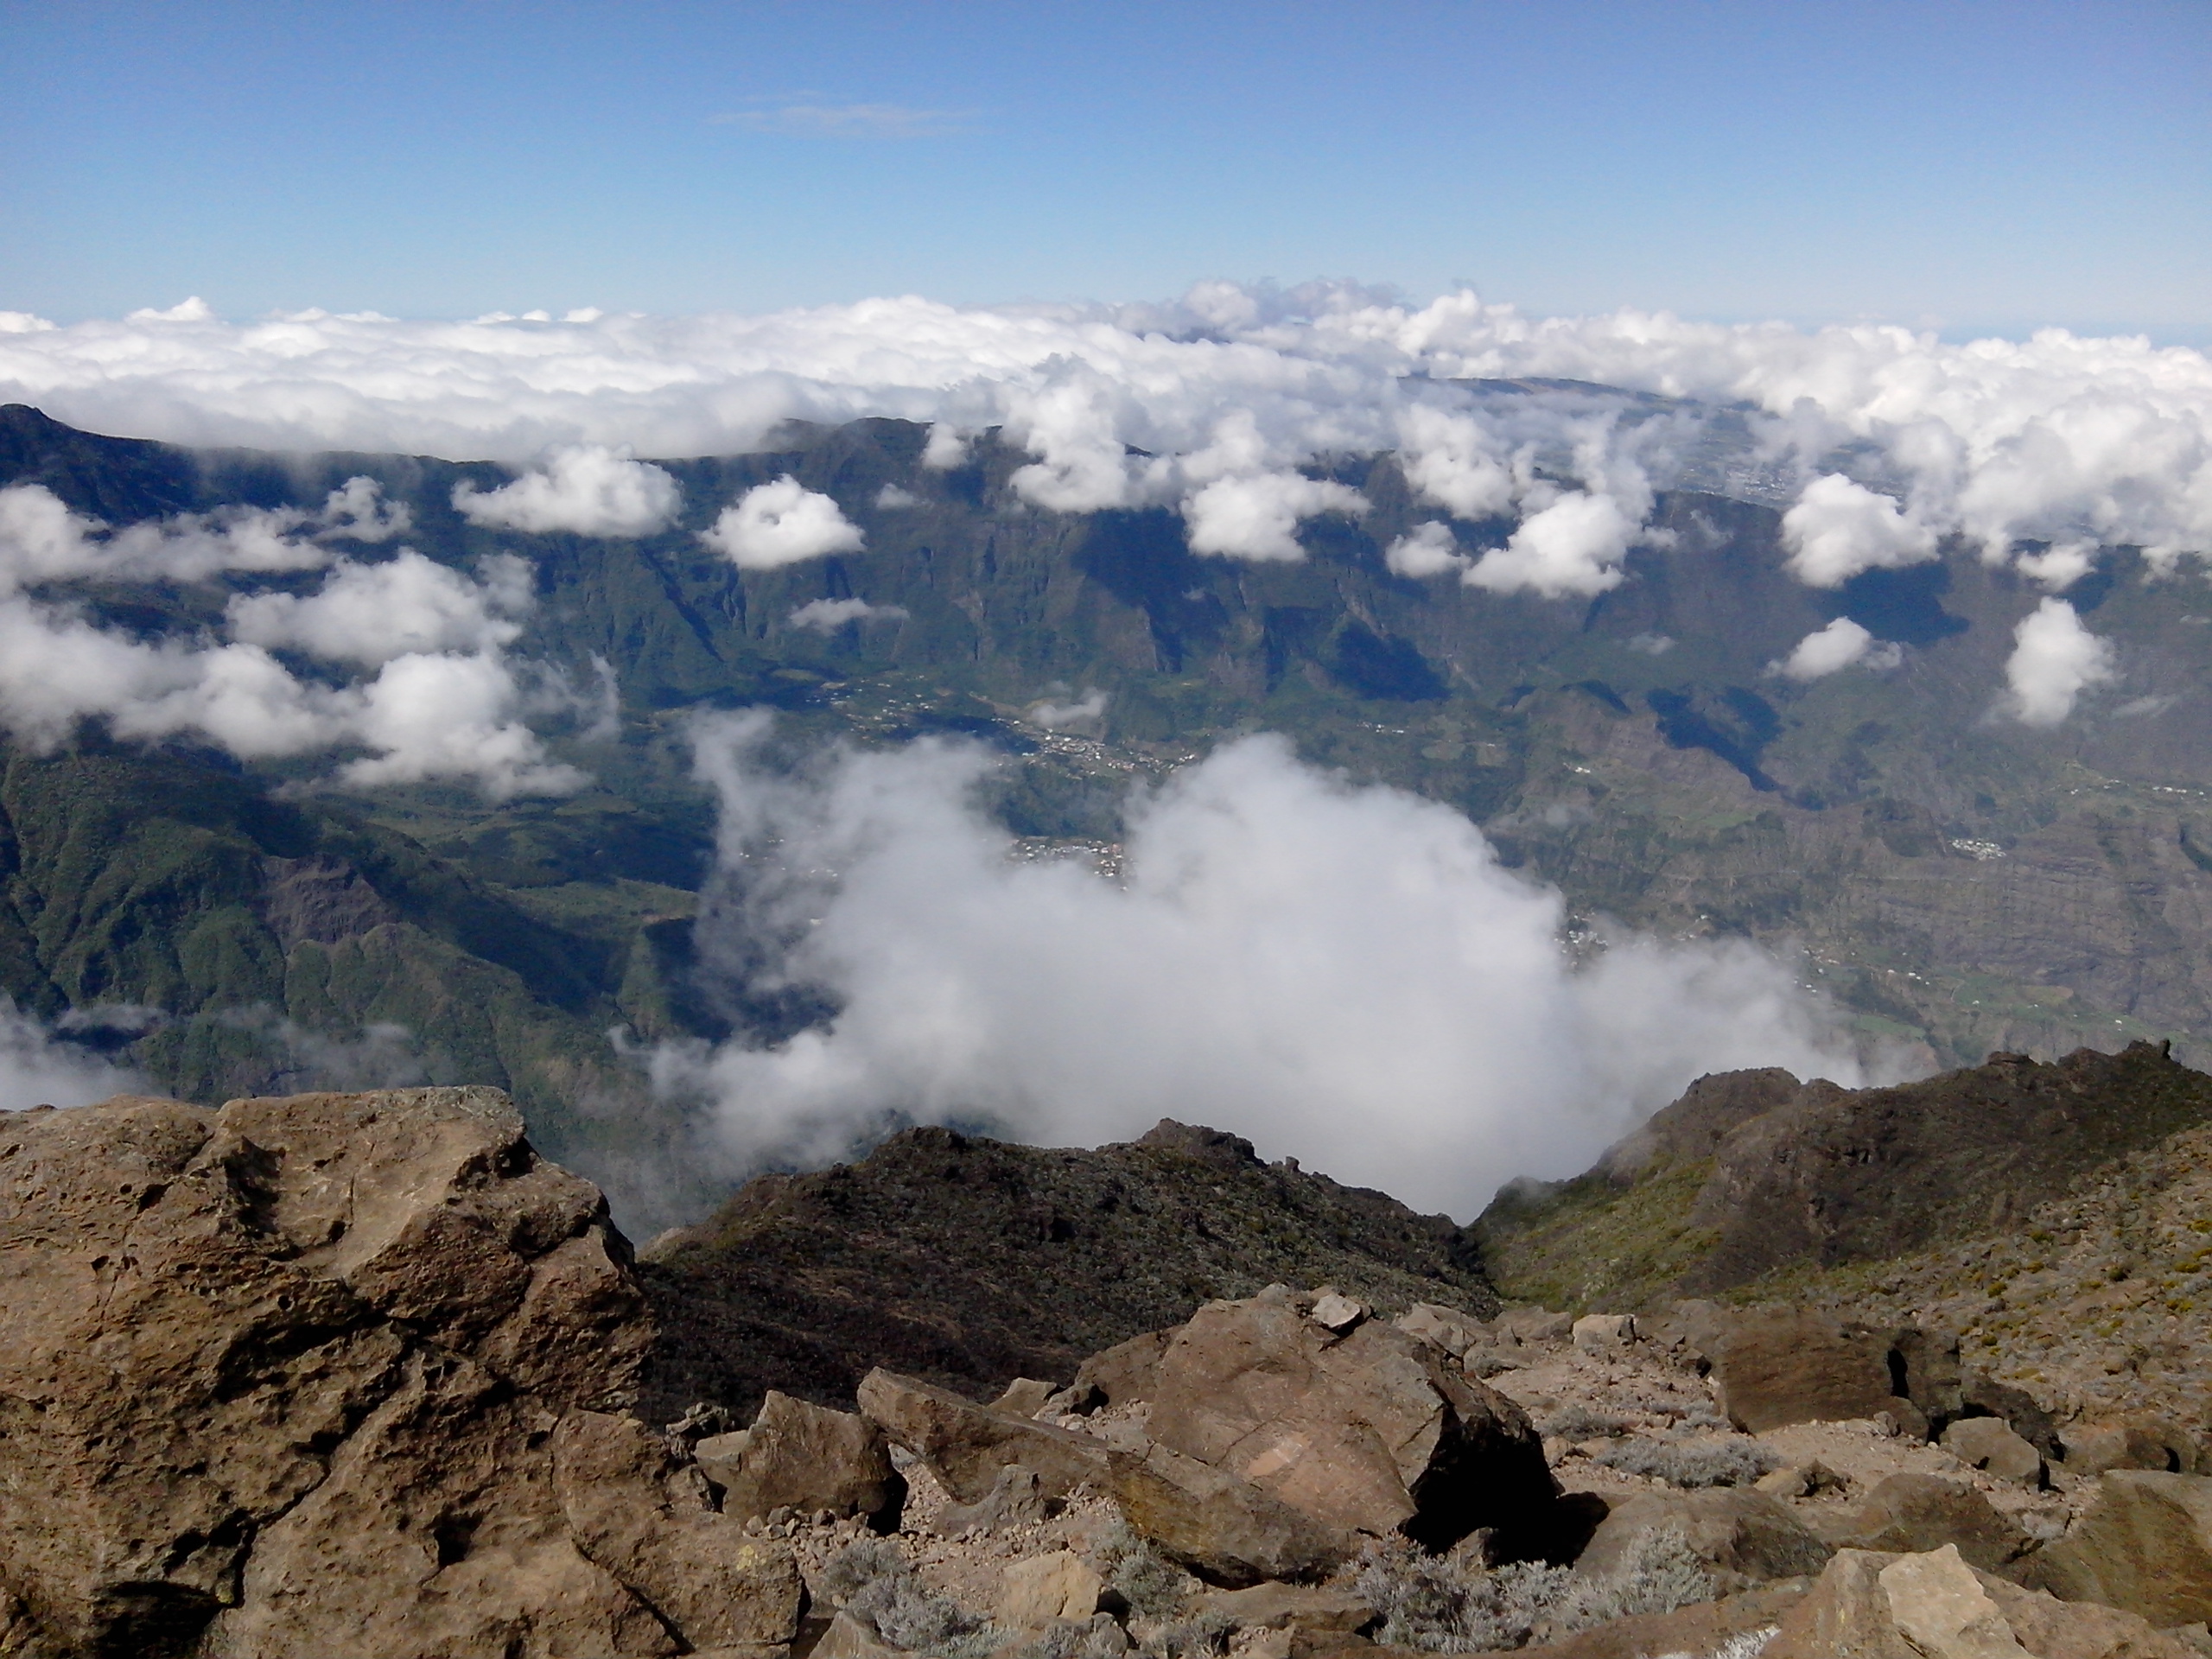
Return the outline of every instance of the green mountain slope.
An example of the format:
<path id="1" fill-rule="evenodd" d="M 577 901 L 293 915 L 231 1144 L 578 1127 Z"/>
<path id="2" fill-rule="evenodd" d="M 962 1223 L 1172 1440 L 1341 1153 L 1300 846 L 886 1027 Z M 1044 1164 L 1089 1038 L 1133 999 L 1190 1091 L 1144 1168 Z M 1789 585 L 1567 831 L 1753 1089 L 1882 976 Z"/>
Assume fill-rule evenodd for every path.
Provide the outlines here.
<path id="1" fill-rule="evenodd" d="M 1240 731 L 1285 731 L 1308 759 L 1454 804 L 1484 825 L 1505 858 L 1564 890 L 1579 921 L 1793 943 L 1865 1030 L 1929 1066 L 2169 1036 L 2185 1057 L 2212 1057 L 2212 598 L 2195 573 L 2152 581 L 2135 553 L 2118 549 L 2069 597 L 2119 649 L 2121 681 L 2051 731 L 1992 717 L 2013 627 L 2040 591 L 1965 554 L 1819 592 L 1786 575 L 1772 507 L 1685 489 L 1664 495 L 1623 586 L 1592 601 L 1554 601 L 1391 575 L 1381 550 L 1427 518 L 1389 457 L 1343 457 L 1329 471 L 1375 504 L 1364 518 L 1309 521 L 1303 563 L 1255 564 L 1195 556 L 1169 511 L 1055 515 L 1027 505 L 1007 481 L 1028 456 L 987 437 L 949 472 L 922 467 L 923 428 L 891 421 L 788 429 L 765 454 L 666 461 L 685 493 L 681 522 L 642 540 L 527 534 L 469 524 L 450 505 L 455 482 L 502 483 L 502 468 L 406 457 L 198 453 L 78 433 L 21 407 L 0 410 L 0 483 L 35 482 L 112 523 L 232 504 L 313 505 L 349 476 L 371 475 L 414 516 L 408 543 L 449 565 L 511 551 L 537 570 L 537 607 L 515 651 L 591 686 L 603 660 L 620 687 L 619 736 L 552 740 L 596 784 L 569 800 L 491 803 L 442 785 L 339 794 L 318 785 L 328 760 L 248 768 L 189 747 L 123 747 L 89 729 L 50 756 L 8 746 L 0 773 L 0 989 L 45 1016 L 106 1023 L 79 1033 L 191 1097 L 400 1068 L 513 1087 L 547 1148 L 609 1185 L 633 1228 L 693 1217 L 734 1175 L 692 1156 L 681 1115 L 656 1106 L 607 1033 L 655 1038 L 788 1028 L 698 969 L 690 925 L 712 856 L 711 807 L 690 774 L 685 723 L 696 709 L 772 704 L 792 745 L 968 733 L 1005 756 L 994 802 L 1017 834 L 1112 842 L 1123 790 Z M 868 536 L 866 552 L 739 572 L 696 537 L 742 489 L 786 474 L 832 496 Z M 144 583 L 59 593 L 140 637 L 191 636 L 220 616 L 221 585 Z M 1900 667 L 1796 685 L 1765 672 L 1803 634 L 1846 613 L 1906 650 Z M 1022 717 L 1039 698 L 1074 702 L 1094 687 L 1107 698 L 1100 719 L 1046 733 Z M 790 620 L 810 601 L 860 597 L 884 613 L 822 633 Z M 1471 545 L 1506 533 L 1497 525 L 1462 527 Z M 138 1032 L 117 1004 L 160 1012 Z"/>

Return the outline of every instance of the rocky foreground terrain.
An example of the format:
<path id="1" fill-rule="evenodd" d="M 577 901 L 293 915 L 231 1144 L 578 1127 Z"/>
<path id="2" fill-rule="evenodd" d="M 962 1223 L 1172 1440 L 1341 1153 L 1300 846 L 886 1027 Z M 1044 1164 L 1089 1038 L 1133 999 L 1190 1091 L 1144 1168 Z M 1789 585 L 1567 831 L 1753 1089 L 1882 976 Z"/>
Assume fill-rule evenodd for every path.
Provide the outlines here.
<path id="1" fill-rule="evenodd" d="M 1031 1154 L 926 1136 L 887 1148 L 874 1176 L 811 1177 L 762 1190 L 706 1233 L 668 1241 L 649 1284 L 592 1186 L 539 1157 L 497 1090 L 448 1087 L 234 1100 L 219 1110 L 136 1096 L 0 1122 L 0 1655 L 594 1659 L 690 1654 L 818 1659 L 1381 1659 L 1389 1653 L 1511 1651 L 1556 1656 L 2183 1656 L 2212 1650 L 2212 1464 L 2192 1368 L 2147 1363 L 2128 1334 L 2191 1299 L 2166 1287 L 2201 1264 L 2203 1080 L 2146 1050 L 2032 1070 L 2003 1058 L 1935 1095 L 2046 1125 L 2049 1141 L 1990 1134 L 1975 1158 L 2021 1141 L 2014 1185 L 1988 1185 L 2003 1249 L 1955 1217 L 1905 1226 L 1883 1256 L 1860 1225 L 1840 1266 L 1811 1246 L 1717 1297 L 1649 1296 L 1640 1309 L 1498 1306 L 1455 1229 L 1253 1159 L 1230 1137 L 1177 1126 L 1104 1154 Z M 698 1351 L 677 1291 L 767 1215 L 787 1269 L 838 1191 L 872 1192 L 853 1230 L 880 1260 L 924 1267 L 983 1211 L 926 1217 L 925 1174 L 947 1159 L 994 1173 L 994 1203 L 1043 1218 L 947 1292 L 965 1306 L 995 1282 L 1042 1300 L 1048 1262 L 1112 1263 L 1111 1228 L 1056 1230 L 1037 1192 L 1094 1193 L 1100 1170 L 1119 1170 L 1122 1208 L 1151 1216 L 1124 1240 L 1164 1251 L 1160 1283 L 1098 1300 L 1102 1326 L 1173 1295 L 1189 1259 L 1240 1273 L 1226 1223 L 1195 1259 L 1169 1246 L 1208 1181 L 1249 1226 L 1268 1190 L 1297 1217 L 1279 1249 L 1330 1249 L 1372 1284 L 1233 1286 L 1076 1360 L 966 1390 L 880 1365 L 836 1401 L 784 1389 L 641 1410 L 656 1352 Z M 1671 1160 L 1753 1170 L 1736 1137 L 1808 1110 L 1825 1130 L 1765 1145 L 1815 1200 L 1834 1169 L 1962 1156 L 1958 1139 L 1847 1134 L 1900 1118 L 1895 1090 L 1814 1096 L 1770 1073 L 1708 1081 L 1608 1162 L 1620 1192 Z M 2177 1129 L 2044 1156 L 2107 1107 L 2113 1087 L 2166 1103 Z M 1971 1307 L 1954 1294 L 1961 1263 L 2009 1275 Z M 931 1291 L 917 1281 L 882 1290 L 918 1325 Z M 1080 1330 L 1049 1305 L 1000 1331 Z M 912 1174 L 903 1221 L 885 1169 Z"/>

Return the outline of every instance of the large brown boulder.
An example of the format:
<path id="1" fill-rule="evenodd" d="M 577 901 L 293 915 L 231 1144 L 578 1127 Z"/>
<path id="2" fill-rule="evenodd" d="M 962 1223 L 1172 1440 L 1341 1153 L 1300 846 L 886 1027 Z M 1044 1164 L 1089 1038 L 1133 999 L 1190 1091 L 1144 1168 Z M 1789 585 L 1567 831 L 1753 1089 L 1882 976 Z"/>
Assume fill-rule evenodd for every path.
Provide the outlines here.
<path id="1" fill-rule="evenodd" d="M 1558 1495 L 1537 1435 L 1517 1405 L 1469 1377 L 1435 1344 L 1375 1319 L 1334 1330 L 1312 1319 L 1307 1300 L 1277 1292 L 1240 1301 L 1207 1304 L 1179 1332 L 1160 1361 L 1147 1430 L 1154 1444 L 1249 1480 L 1329 1529 L 1378 1535 L 1399 1532 L 1438 1548 L 1482 1526 L 1521 1529 L 1539 1524 Z"/>
<path id="2" fill-rule="evenodd" d="M 2067 1470 L 2076 1476 L 2094 1476 L 2113 1469 L 2159 1471 L 2184 1474 L 2196 1473 L 2198 1452 L 2195 1439 L 2168 1420 L 2154 1415 L 2143 1415 L 2116 1421 L 2091 1421 L 2071 1424 L 2063 1432 L 2062 1441 Z"/>
<path id="3" fill-rule="evenodd" d="M 702 1470 L 721 1491 L 721 1512 L 741 1519 L 767 1515 L 779 1507 L 810 1514 L 827 1510 L 839 1516 L 868 1516 L 881 1530 L 894 1530 L 906 1494 L 906 1481 L 893 1470 L 884 1433 L 864 1417 L 805 1402 L 772 1389 L 749 1428 L 702 1440 L 693 1450 Z"/>
<path id="4" fill-rule="evenodd" d="M 1141 1455 L 1117 1451 L 1110 1454 L 1109 1489 L 1132 1529 L 1166 1556 L 1211 1583 L 1233 1588 L 1319 1576 L 1351 1558 L 1357 1546 L 1349 1533 L 1326 1526 L 1243 1477 L 1155 1445 Z"/>
<path id="5" fill-rule="evenodd" d="M 2063 1537 L 2039 1551 L 2024 1564 L 2022 1577 L 2065 1600 L 2098 1602 L 2139 1614 L 2157 1625 L 2168 1626 L 2212 1620 L 2212 1478 L 2135 1470 L 2111 1470 L 2100 1476 L 2094 1500 Z"/>
<path id="6" fill-rule="evenodd" d="M 1751 1434 L 1803 1421 L 1863 1420 L 1885 1411 L 1901 1421 L 1925 1428 L 1925 1418 L 1910 1401 L 1898 1395 L 1890 1357 L 1896 1347 L 1891 1332 L 1871 1330 L 1815 1313 L 1788 1310 L 1749 1313 L 1730 1319 L 1713 1335 L 1708 1351 L 1721 1409 L 1736 1427 Z"/>
<path id="7" fill-rule="evenodd" d="M 665 1441 L 632 1418 L 575 1411 L 564 1416 L 552 1436 L 556 1489 L 573 1538 L 584 1554 L 639 1596 L 695 1648 L 785 1643 L 796 1633 L 805 1596 L 790 1546 L 749 1537 L 739 1518 L 713 1510 L 706 1482 L 697 1466 L 677 1460 Z"/>
<path id="8" fill-rule="evenodd" d="M 857 1393 L 861 1414 L 890 1438 L 924 1460 L 960 1504 L 978 1504 L 991 1492 L 1003 1467 L 1016 1466 L 1035 1472 L 1046 1498 L 1061 1497 L 1084 1485 L 1104 1486 L 1107 1446 L 1100 1440 L 991 1408 L 938 1387 L 878 1369 L 865 1376 Z"/>
<path id="9" fill-rule="evenodd" d="M 556 1489 L 552 1438 L 568 1416 L 621 1409 L 651 1335 L 622 1243 L 594 1187 L 536 1156 L 512 1105 L 495 1090 L 445 1088 L 234 1101 L 219 1111 L 139 1098 L 0 1117 L 0 1599 L 14 1601 L 22 1651 L 270 1659 L 296 1656 L 664 1655 L 691 1642 L 577 1541 Z"/>
<path id="10" fill-rule="evenodd" d="M 1069 1391 L 1077 1395 L 1094 1395 L 1108 1405 L 1122 1405 L 1149 1400 L 1156 1382 L 1159 1362 L 1177 1332 L 1174 1326 L 1136 1335 L 1094 1354 L 1082 1363 Z"/>
<path id="11" fill-rule="evenodd" d="M 1943 1447 L 1967 1465 L 1984 1471 L 1995 1478 L 2032 1488 L 2042 1485 L 2045 1465 L 2037 1448 L 1995 1417 L 1968 1417 L 1951 1423 L 1940 1438 Z"/>
<path id="12" fill-rule="evenodd" d="M 1935 1475 L 1909 1471 L 1892 1475 L 1878 1483 L 1852 1511 L 1822 1518 L 1820 1528 L 1831 1543 L 1866 1552 L 1900 1554 L 1923 1553 L 1953 1544 L 1973 1567 L 1993 1572 L 2005 1568 L 2028 1549 L 2027 1537 L 1969 1483 Z"/>

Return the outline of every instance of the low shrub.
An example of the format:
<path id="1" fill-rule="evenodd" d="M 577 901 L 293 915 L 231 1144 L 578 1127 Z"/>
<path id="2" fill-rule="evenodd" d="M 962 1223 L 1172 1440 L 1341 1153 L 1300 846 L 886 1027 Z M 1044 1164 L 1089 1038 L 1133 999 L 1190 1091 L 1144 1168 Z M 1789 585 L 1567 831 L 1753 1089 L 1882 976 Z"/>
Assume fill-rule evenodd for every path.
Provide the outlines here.
<path id="1" fill-rule="evenodd" d="M 1192 1576 L 1163 1557 L 1149 1541 L 1138 1535 L 1124 1519 L 1117 1519 L 1098 1548 L 1099 1565 L 1109 1586 L 1122 1597 L 1134 1618 L 1166 1622 L 1179 1620 L 1198 1584 Z"/>
<path id="2" fill-rule="evenodd" d="M 1578 1402 L 1563 1408 L 1538 1421 L 1535 1426 L 1543 1436 L 1580 1442 L 1595 1439 L 1617 1437 L 1624 1433 L 1628 1426 L 1622 1417 Z"/>
<path id="3" fill-rule="evenodd" d="M 1691 1440 L 1657 1440 L 1638 1436 L 1626 1438 L 1592 1454 L 1594 1461 L 1629 1474 L 1658 1478 L 1681 1489 L 1746 1484 L 1778 1466 L 1779 1459 L 1759 1442 L 1745 1435 L 1726 1435 Z"/>
<path id="4" fill-rule="evenodd" d="M 1540 1636 L 1556 1637 L 1634 1614 L 1666 1611 L 1713 1597 L 1718 1586 L 1678 1526 L 1666 1526 L 1643 1535 L 1614 1572 L 1593 1575 L 1536 1562 L 1486 1566 L 1471 1552 L 1430 1557 L 1398 1540 L 1370 1546 L 1361 1559 L 1353 1586 L 1383 1618 L 1379 1643 L 1440 1653 L 1472 1653 L 1517 1649 Z"/>
<path id="5" fill-rule="evenodd" d="M 1000 1635 L 987 1619 L 971 1613 L 951 1599 L 928 1591 L 898 1548 L 882 1540 L 864 1540 L 848 1546 L 826 1566 L 820 1580 L 825 1599 L 840 1601 L 845 1613 L 874 1630 L 890 1646 L 931 1659 L 983 1659 L 998 1645 Z"/>

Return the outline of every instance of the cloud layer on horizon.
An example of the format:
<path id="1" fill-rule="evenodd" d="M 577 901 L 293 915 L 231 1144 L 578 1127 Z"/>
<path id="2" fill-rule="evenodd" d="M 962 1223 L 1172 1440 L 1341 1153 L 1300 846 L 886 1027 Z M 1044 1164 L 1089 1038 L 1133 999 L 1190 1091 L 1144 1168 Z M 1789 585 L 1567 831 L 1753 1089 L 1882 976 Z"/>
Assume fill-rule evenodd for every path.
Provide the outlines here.
<path id="1" fill-rule="evenodd" d="M 0 393 L 93 429 L 187 442 L 400 451 L 525 462 L 556 445 L 595 444 L 662 455 L 744 451 L 783 420 L 890 416 L 938 423 L 932 461 L 950 461 L 963 435 L 996 426 L 1035 457 L 1014 484 L 1036 505 L 1070 512 L 1157 501 L 1181 506 L 1201 539 L 1231 556 L 1283 556 L 1285 518 L 1357 507 L 1297 470 L 1330 453 L 1398 449 L 1421 498 L 1459 518 L 1518 518 L 1529 535 L 1479 583 L 1574 594 L 1600 590 L 1643 493 L 1678 460 L 1699 423 L 1656 410 L 1566 412 L 1542 396 L 1479 404 L 1466 381 L 1567 379 L 1742 408 L 1752 458 L 1809 498 L 1798 550 L 1805 579 L 1827 584 L 1852 566 L 1923 556 L 1928 537 L 1955 533 L 2000 561 L 2022 540 L 2139 544 L 2157 563 L 2212 550 L 2212 363 L 2196 351 L 2047 330 L 2030 340 L 1951 345 L 1897 327 L 1701 324 L 1639 312 L 1540 320 L 1462 290 L 1418 308 L 1344 284 L 1278 291 L 1206 283 L 1170 304 L 957 307 L 908 296 L 760 315 L 501 317 L 443 324 L 309 312 L 232 325 L 194 305 L 62 327 L 0 312 Z M 1539 451 L 1557 453 L 1592 501 L 1536 526 L 1564 487 L 1535 476 Z"/>

